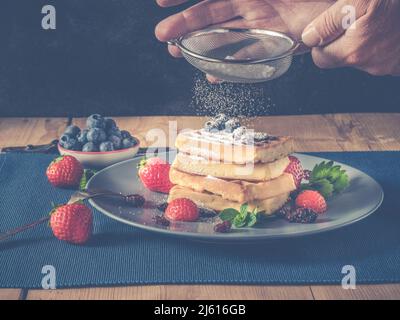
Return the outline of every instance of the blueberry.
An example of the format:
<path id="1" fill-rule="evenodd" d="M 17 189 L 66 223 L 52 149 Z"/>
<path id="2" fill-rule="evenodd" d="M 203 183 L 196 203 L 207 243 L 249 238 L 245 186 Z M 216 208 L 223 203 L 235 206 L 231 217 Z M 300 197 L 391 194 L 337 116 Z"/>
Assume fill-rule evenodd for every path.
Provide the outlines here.
<path id="1" fill-rule="evenodd" d="M 116 150 L 121 148 L 121 144 L 122 140 L 120 137 L 112 135 L 114 136 L 108 136 L 108 141 L 110 141 L 113 145 Z"/>
<path id="2" fill-rule="evenodd" d="M 234 139 L 239 140 L 240 140 L 243 135 L 246 134 L 247 130 L 247 128 L 243 126 L 242 126 L 238 128 L 233 131 L 233 135 Z"/>
<path id="3" fill-rule="evenodd" d="M 93 114 L 87 118 L 86 124 L 89 129 L 94 128 L 105 129 L 105 125 L 106 125 L 104 118 L 101 115 L 97 114 Z"/>
<path id="4" fill-rule="evenodd" d="M 240 138 L 240 142 L 247 145 L 253 145 L 255 141 L 254 138 L 254 134 L 250 133 L 245 133 L 247 134 L 243 134 Z"/>
<path id="5" fill-rule="evenodd" d="M 60 137 L 59 142 L 59 143 L 63 148 L 64 146 L 64 145 L 72 138 L 68 135 L 64 134 Z"/>
<path id="6" fill-rule="evenodd" d="M 107 135 L 108 137 L 115 136 L 116 136 L 122 139 L 122 135 L 120 130 L 116 127 L 117 128 L 112 128 L 107 131 Z"/>
<path id="7" fill-rule="evenodd" d="M 228 121 L 229 119 L 229 118 L 226 114 L 222 113 L 218 114 L 218 115 L 214 117 L 214 120 L 218 122 L 222 122 L 224 123 Z"/>
<path id="8" fill-rule="evenodd" d="M 112 129 L 117 128 L 116 122 L 111 118 L 106 118 L 104 119 L 105 123 L 105 127 L 106 131 L 108 131 Z"/>
<path id="9" fill-rule="evenodd" d="M 78 142 L 79 142 L 83 145 L 87 143 L 88 142 L 87 138 L 87 134 L 89 130 L 85 129 L 81 131 L 77 138 Z"/>
<path id="10" fill-rule="evenodd" d="M 122 130 L 121 133 L 122 139 L 132 138 L 131 134 L 129 134 L 131 133 L 125 130 Z"/>
<path id="11" fill-rule="evenodd" d="M 99 150 L 98 146 L 94 143 L 93 142 L 89 142 L 85 144 L 82 149 L 83 152 L 98 152 Z"/>
<path id="12" fill-rule="evenodd" d="M 64 132 L 64 134 L 68 135 L 74 138 L 78 136 L 81 131 L 79 127 L 73 125 L 69 125 L 71 126 L 68 126 Z"/>
<path id="13" fill-rule="evenodd" d="M 229 120 L 225 123 L 225 131 L 231 133 L 236 129 L 240 127 L 241 126 L 240 123 L 239 119 L 235 118 L 233 118 Z"/>
<path id="14" fill-rule="evenodd" d="M 70 138 L 68 141 L 63 144 L 63 147 L 66 149 L 76 151 L 80 151 L 81 149 L 81 144 L 74 138 Z"/>
<path id="15" fill-rule="evenodd" d="M 255 133 L 254 134 L 254 141 L 258 142 L 262 142 L 267 141 L 272 137 L 269 134 L 261 132 L 257 132 Z"/>
<path id="16" fill-rule="evenodd" d="M 126 138 L 122 140 L 122 148 L 125 149 L 133 147 L 136 145 L 137 145 L 137 143 L 136 139 L 135 139 L 131 137 L 132 138 Z"/>
<path id="17" fill-rule="evenodd" d="M 209 132 L 216 131 L 218 131 L 218 127 L 219 127 L 218 123 L 212 120 L 208 121 L 207 121 L 204 126 L 204 129 Z"/>
<path id="18" fill-rule="evenodd" d="M 105 152 L 114 151 L 114 147 L 112 142 L 108 141 L 101 143 L 99 148 L 101 152 Z"/>
<path id="19" fill-rule="evenodd" d="M 89 130 L 87 134 L 87 139 L 89 142 L 93 142 L 98 144 L 102 142 L 106 141 L 107 138 L 105 133 L 104 130 L 97 128 L 93 128 Z"/>

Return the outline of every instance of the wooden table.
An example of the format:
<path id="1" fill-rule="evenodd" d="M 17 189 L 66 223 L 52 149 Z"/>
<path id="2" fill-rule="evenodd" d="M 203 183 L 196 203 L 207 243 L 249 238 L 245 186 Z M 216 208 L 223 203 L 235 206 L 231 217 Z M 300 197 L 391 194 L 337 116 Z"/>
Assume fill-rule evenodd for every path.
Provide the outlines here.
<path id="1" fill-rule="evenodd" d="M 339 286 L 269 286 L 187 285 L 130 286 L 126 287 L 72 289 L 48 291 L 38 290 L 0 289 L 0 299 L 161 299 L 236 299 L 240 300 L 249 299 L 400 299 L 400 285 L 396 284 L 389 285 L 359 285 L 356 290 L 344 290 Z M 296 149 L 300 152 L 327 151 L 369 151 L 400 150 L 400 113 L 396 114 L 345 114 L 325 115 L 262 117 L 252 120 L 256 129 L 261 129 L 274 134 L 291 135 L 296 137 Z M 71 122 L 82 125 L 83 119 L 51 118 L 0 118 L 0 148 L 5 146 L 47 143 L 61 134 L 66 126 Z M 205 118 L 197 117 L 127 117 L 116 119 L 120 127 L 128 129 L 137 135 L 145 145 L 155 145 L 154 141 L 146 141 L 146 134 L 150 129 L 157 128 L 167 132 L 169 121 L 176 121 L 178 130 L 186 128 L 198 128 L 203 122 Z"/>

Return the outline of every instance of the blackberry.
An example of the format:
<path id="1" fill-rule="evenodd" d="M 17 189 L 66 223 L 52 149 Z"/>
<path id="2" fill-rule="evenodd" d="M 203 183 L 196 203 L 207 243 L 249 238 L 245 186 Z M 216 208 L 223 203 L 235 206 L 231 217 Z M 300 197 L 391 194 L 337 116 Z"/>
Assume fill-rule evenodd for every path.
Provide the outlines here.
<path id="1" fill-rule="evenodd" d="M 199 208 L 199 213 L 201 217 L 207 218 L 211 218 L 216 216 L 217 214 L 217 212 L 213 210 L 204 208 Z"/>
<path id="2" fill-rule="evenodd" d="M 233 131 L 235 130 L 241 126 L 240 122 L 238 118 L 233 118 L 229 120 L 225 123 L 225 131 L 231 133 L 235 132 Z"/>
<path id="3" fill-rule="evenodd" d="M 285 218 L 290 215 L 290 214 L 292 210 L 292 202 L 290 201 L 288 201 L 277 213 L 279 217 Z"/>
<path id="4" fill-rule="evenodd" d="M 214 231 L 218 233 L 228 233 L 231 229 L 232 225 L 230 221 L 225 221 L 220 223 L 219 223 L 214 226 Z"/>
<path id="5" fill-rule="evenodd" d="M 137 194 L 133 194 L 126 197 L 125 200 L 126 202 L 134 207 L 143 207 L 143 206 L 145 203 L 145 198 L 142 196 Z"/>
<path id="6" fill-rule="evenodd" d="M 162 216 L 156 215 L 153 217 L 153 221 L 154 220 L 156 224 L 167 227 L 170 225 L 170 221 L 166 219 L 162 214 Z"/>
<path id="7" fill-rule="evenodd" d="M 165 212 L 166 208 L 167 210 L 168 205 L 169 204 L 165 202 L 160 204 L 157 206 L 157 209 L 162 212 Z"/>
<path id="8" fill-rule="evenodd" d="M 294 223 L 301 223 L 305 224 L 314 223 L 316 220 L 318 215 L 314 212 L 311 210 L 303 208 L 298 208 L 294 210 L 292 210 L 288 215 L 287 213 L 286 218 L 289 222 Z"/>

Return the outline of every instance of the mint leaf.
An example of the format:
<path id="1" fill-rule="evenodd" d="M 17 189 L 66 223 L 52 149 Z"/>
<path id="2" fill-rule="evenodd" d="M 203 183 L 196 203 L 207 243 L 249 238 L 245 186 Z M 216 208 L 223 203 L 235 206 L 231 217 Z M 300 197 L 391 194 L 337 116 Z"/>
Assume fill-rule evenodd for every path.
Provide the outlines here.
<path id="1" fill-rule="evenodd" d="M 219 216 L 221 220 L 226 221 L 230 221 L 232 222 L 236 216 L 240 214 L 236 209 L 231 208 L 227 208 L 220 212 Z"/>
<path id="2" fill-rule="evenodd" d="M 242 205 L 240 209 L 240 214 L 245 217 L 247 216 L 248 212 L 248 204 L 246 203 Z"/>
<path id="3" fill-rule="evenodd" d="M 248 227 L 252 227 L 257 224 L 258 220 L 258 211 L 256 207 L 250 214 L 248 217 L 247 221 L 247 225 Z"/>
<path id="4" fill-rule="evenodd" d="M 247 222 L 246 219 L 247 221 L 247 215 L 245 216 L 243 216 L 240 214 L 236 216 L 233 221 L 233 225 L 238 228 L 241 228 L 246 226 Z"/>

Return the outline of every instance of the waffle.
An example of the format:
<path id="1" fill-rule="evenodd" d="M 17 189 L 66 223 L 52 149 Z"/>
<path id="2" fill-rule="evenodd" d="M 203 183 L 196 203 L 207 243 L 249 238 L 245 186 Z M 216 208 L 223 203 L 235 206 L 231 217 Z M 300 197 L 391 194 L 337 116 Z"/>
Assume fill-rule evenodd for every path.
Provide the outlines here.
<path id="1" fill-rule="evenodd" d="M 277 178 L 283 174 L 290 162 L 289 158 L 285 157 L 270 163 L 261 163 L 242 165 L 237 164 L 208 161 L 200 157 L 179 153 L 175 159 L 172 165 L 173 168 L 183 172 L 205 176 L 210 176 L 227 179 L 251 181 L 266 181 Z"/>
<path id="2" fill-rule="evenodd" d="M 195 191 L 191 189 L 179 186 L 174 186 L 171 190 L 169 195 L 168 202 L 180 198 L 185 198 L 190 199 L 196 203 L 199 207 L 204 207 L 218 211 L 221 211 L 227 208 L 233 208 L 239 210 L 242 204 L 242 203 L 232 201 L 224 199 L 221 196 L 203 192 L 203 193 Z M 289 197 L 289 193 L 286 193 L 279 196 L 272 198 L 264 200 L 259 200 L 253 201 L 248 203 L 250 211 L 257 207 L 259 212 L 262 212 L 267 215 L 271 215 L 281 208 L 287 201 Z"/>
<path id="3" fill-rule="evenodd" d="M 255 200 L 260 200 L 272 198 L 292 191 L 296 189 L 295 183 L 291 174 L 283 174 L 277 178 L 266 182 L 253 183 L 241 180 L 226 180 L 208 176 L 202 176 L 189 174 L 172 168 L 170 172 L 170 179 L 173 184 L 193 189 L 198 192 L 207 192 L 221 196 L 224 199 L 242 203 L 249 202 Z"/>
<path id="4" fill-rule="evenodd" d="M 218 161 L 227 163 L 227 162 L 239 164 L 264 162 L 263 163 L 271 162 L 285 157 L 294 151 L 293 138 L 284 136 L 280 137 L 273 137 L 265 141 L 260 142 L 256 142 L 252 145 L 245 144 L 240 141 L 235 140 L 232 134 L 223 131 L 217 132 L 208 132 L 203 129 L 201 130 L 192 130 L 183 132 L 178 135 L 175 144 L 179 151 L 185 153 L 202 157 L 206 159 Z"/>

